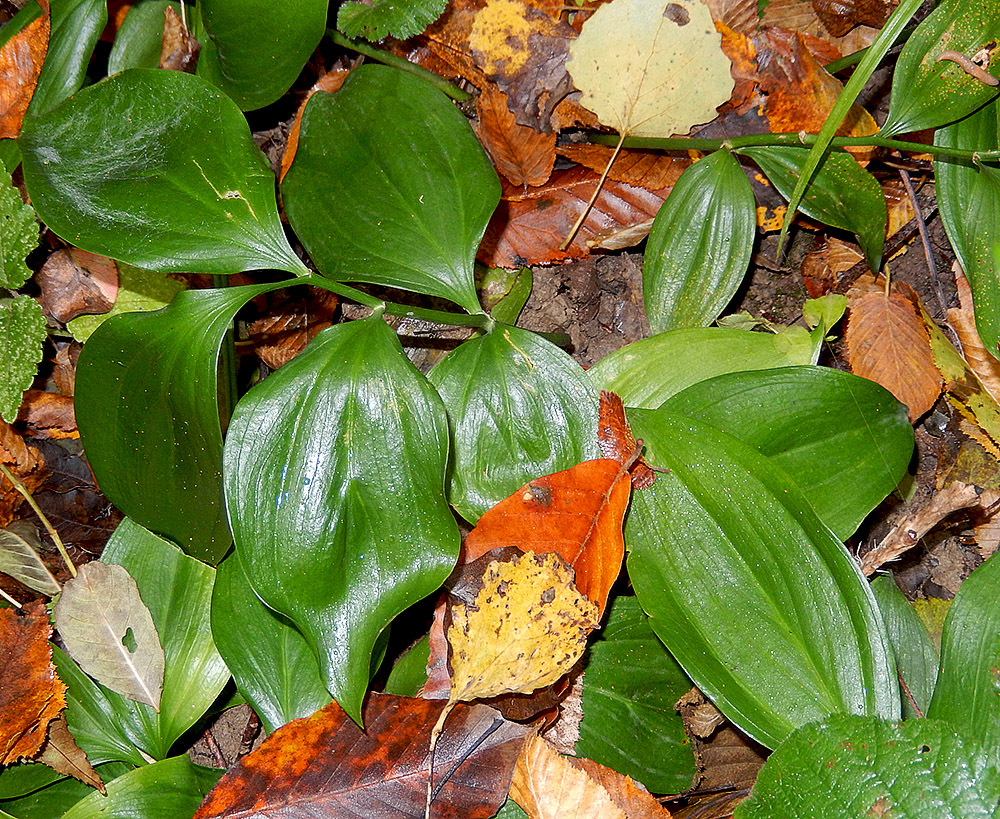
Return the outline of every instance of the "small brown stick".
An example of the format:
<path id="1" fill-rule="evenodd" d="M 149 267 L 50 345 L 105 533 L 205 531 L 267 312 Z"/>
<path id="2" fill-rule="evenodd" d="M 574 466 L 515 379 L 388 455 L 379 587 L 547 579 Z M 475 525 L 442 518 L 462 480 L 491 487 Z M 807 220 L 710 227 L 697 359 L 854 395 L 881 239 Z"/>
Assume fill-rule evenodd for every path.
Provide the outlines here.
<path id="1" fill-rule="evenodd" d="M 916 222 L 924 253 L 926 262 L 934 284 L 942 315 L 947 313 L 947 304 L 941 286 L 937 268 L 934 260 L 926 225 L 908 171 L 900 167 L 898 171 L 913 209 Z"/>
<path id="2" fill-rule="evenodd" d="M 922 719 L 925 715 L 916 702 L 902 674 L 897 669 L 897 678 L 903 692 L 908 702 L 917 716 L 917 717 Z"/>
<path id="3" fill-rule="evenodd" d="M 939 55 L 936 61 L 952 61 L 961 67 L 963 71 L 983 84 L 994 87 L 1000 85 L 1000 79 L 990 74 L 982 67 L 978 65 L 965 55 L 955 50 L 944 50 Z"/>

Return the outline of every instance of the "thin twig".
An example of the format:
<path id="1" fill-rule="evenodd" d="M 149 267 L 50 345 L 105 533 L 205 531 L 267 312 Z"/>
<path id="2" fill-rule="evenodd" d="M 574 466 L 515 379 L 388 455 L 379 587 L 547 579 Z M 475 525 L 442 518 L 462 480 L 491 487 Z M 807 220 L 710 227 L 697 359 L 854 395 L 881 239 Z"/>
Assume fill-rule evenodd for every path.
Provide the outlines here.
<path id="1" fill-rule="evenodd" d="M 908 702 L 918 718 L 924 718 L 924 713 L 917 704 L 903 676 L 897 669 L 897 678 L 903 692 Z"/>
<path id="2" fill-rule="evenodd" d="M 898 172 L 901 178 L 914 211 L 914 217 L 921 240 L 926 262 L 934 284 L 942 315 L 946 314 L 947 306 L 941 286 L 937 268 L 933 256 L 926 225 L 917 197 L 907 170 L 903 168 L 898 168 Z"/>
<path id="3" fill-rule="evenodd" d="M 559 246 L 559 250 L 565 251 L 573 240 L 589 214 L 596 200 L 603 188 L 611 167 L 618 155 L 626 138 L 624 132 L 620 137 L 611 157 L 607 164 L 601 177 L 594 191 L 581 214 L 567 236 Z"/>
<path id="4" fill-rule="evenodd" d="M 71 576 L 76 577 L 77 571 L 59 535 L 48 519 L 37 504 L 23 483 L 4 465 L 0 463 L 0 474 L 10 480 L 16 490 L 21 494 L 38 517 L 54 542 L 68 568 Z"/>

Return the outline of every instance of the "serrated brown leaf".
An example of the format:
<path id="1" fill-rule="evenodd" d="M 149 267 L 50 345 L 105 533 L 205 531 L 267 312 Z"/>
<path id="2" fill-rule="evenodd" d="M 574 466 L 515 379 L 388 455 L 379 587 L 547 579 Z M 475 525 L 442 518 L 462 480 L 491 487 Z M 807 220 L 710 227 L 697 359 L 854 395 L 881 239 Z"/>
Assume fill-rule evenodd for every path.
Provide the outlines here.
<path id="1" fill-rule="evenodd" d="M 0 50 L 0 138 L 17 138 L 23 119 L 36 87 L 39 74 L 47 52 L 50 30 L 50 21 L 46 3 L 44 13 L 8 40 Z"/>
<path id="2" fill-rule="evenodd" d="M 603 456 L 627 466 L 630 471 L 633 487 L 640 490 L 648 488 L 656 481 L 656 475 L 639 452 L 637 442 L 629 426 L 621 398 L 615 393 L 602 390 L 600 396 L 598 435 L 598 444 Z"/>
<path id="3" fill-rule="evenodd" d="M 48 726 L 65 706 L 66 687 L 56 674 L 49 642 L 52 632 L 45 604 L 39 601 L 18 610 L 12 608 L 0 609 L 0 744 L 0 765 L 8 765 L 21 759 L 35 757 L 45 741 Z"/>
<path id="4" fill-rule="evenodd" d="M 47 258 L 35 279 L 41 290 L 40 304 L 45 312 L 60 322 L 65 323 L 82 314 L 100 314 L 109 311 L 116 301 L 119 283 L 117 265 L 112 259 L 75 248 L 66 248 L 55 251 Z"/>
<path id="5" fill-rule="evenodd" d="M 513 186 L 539 186 L 547 182 L 552 172 L 555 156 L 556 132 L 541 133 L 530 127 L 517 124 L 512 113 L 508 107 L 506 95 L 492 83 L 487 83 L 476 100 L 477 118 L 473 124 L 476 133 L 497 169 Z"/>
<path id="6" fill-rule="evenodd" d="M 70 776 L 95 788 L 102 793 L 106 793 L 106 789 L 101 778 L 90 764 L 83 750 L 79 748 L 69 730 L 64 714 L 60 713 L 49 725 L 47 738 L 40 752 L 35 759 L 63 775 Z"/>
<path id="7" fill-rule="evenodd" d="M 328 816 L 340 819 L 415 819 L 424 815 L 429 765 L 428 735 L 447 703 L 443 702 L 372 693 L 363 710 L 365 730 L 360 729 L 334 701 L 307 718 L 292 721 L 275 732 L 257 749 L 225 774 L 197 811 L 193 819 L 265 819 L 279 815 L 287 819 Z M 436 819 L 487 819 L 495 814 L 504 800 L 527 729 L 507 721 L 487 706 L 456 704 L 436 747 L 433 814 Z"/>

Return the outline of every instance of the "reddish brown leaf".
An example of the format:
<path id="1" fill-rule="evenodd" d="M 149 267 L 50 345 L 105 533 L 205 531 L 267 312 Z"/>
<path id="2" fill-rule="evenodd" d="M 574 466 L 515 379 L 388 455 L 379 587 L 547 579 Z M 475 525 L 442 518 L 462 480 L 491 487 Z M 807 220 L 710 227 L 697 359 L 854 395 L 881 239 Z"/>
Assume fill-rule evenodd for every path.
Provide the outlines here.
<path id="1" fill-rule="evenodd" d="M 72 397 L 30 388 L 24 394 L 22 403 L 18 416 L 18 421 L 25 423 L 32 435 L 36 437 L 55 439 L 76 439 L 80 438 L 76 423 Z"/>
<path id="2" fill-rule="evenodd" d="M 23 118 L 33 95 L 47 50 L 50 30 L 49 14 L 46 8 L 46 12 L 12 37 L 0 50 L 0 138 L 16 138 L 20 131 Z"/>
<path id="3" fill-rule="evenodd" d="M 707 4 L 711 13 L 713 20 L 722 23 L 730 29 L 743 34 L 753 34 L 759 26 L 758 6 L 756 0 L 707 0 Z"/>
<path id="4" fill-rule="evenodd" d="M 267 366 L 277 369 L 292 359 L 324 328 L 330 326 L 338 301 L 336 295 L 317 288 L 306 288 L 310 291 L 304 295 L 297 295 L 283 302 L 269 304 L 268 314 L 251 322 L 249 326 L 249 334 L 257 353 Z"/>
<path id="5" fill-rule="evenodd" d="M 506 95 L 493 84 L 488 82 L 476 100 L 477 118 L 474 124 L 475 130 L 497 169 L 512 184 L 518 186 L 538 186 L 544 184 L 550 177 L 555 159 L 556 132 L 540 133 L 531 127 L 518 125 L 508 107 Z"/>
<path id="6" fill-rule="evenodd" d="M 842 37 L 833 37 L 821 22 L 812 4 L 801 0 L 770 0 L 760 22 L 762 28 L 771 27 L 778 27 L 792 30 L 823 39 L 842 56 L 870 46 L 879 32 L 879 28 L 858 26 Z"/>
<path id="7" fill-rule="evenodd" d="M 313 93 L 317 91 L 323 91 L 332 93 L 338 90 L 343 84 L 350 72 L 346 69 L 337 69 L 321 76 L 308 92 L 306 97 L 300 104 L 295 116 L 294 121 L 288 136 L 285 151 L 282 157 L 279 180 L 281 180 L 290 168 L 296 152 L 302 116 L 306 105 Z"/>
<path id="8" fill-rule="evenodd" d="M 46 476 L 45 461 L 37 448 L 28 445 L 12 426 L 0 420 L 0 460 L 25 486 L 32 495 L 41 485 Z M 0 528 L 5 527 L 15 519 L 15 514 L 25 500 L 6 477 L 0 476 Z"/>
<path id="9" fill-rule="evenodd" d="M 671 189 L 683 171 L 693 163 L 689 157 L 635 150 L 625 149 L 619 152 L 608 174 L 609 179 L 652 190 Z M 571 144 L 557 147 L 556 153 L 601 174 L 610 160 L 615 149 L 608 146 L 593 144 Z"/>
<path id="10" fill-rule="evenodd" d="M 113 306 L 117 297 L 119 284 L 117 264 L 112 259 L 75 248 L 66 248 L 55 251 L 47 258 L 35 279 L 41 290 L 40 303 L 44 311 L 57 320 L 64 323 L 82 314 L 100 314 L 109 311 Z"/>
<path id="11" fill-rule="evenodd" d="M 0 669 L 0 765 L 8 765 L 20 759 L 33 757 L 41 748 L 45 740 L 48 725 L 66 705 L 65 696 L 66 687 L 56 675 L 49 641 L 52 631 L 44 602 L 39 601 L 20 609 L 0 609 L 0 649 L 3 659 Z"/>
<path id="12" fill-rule="evenodd" d="M 960 307 L 947 310 L 948 321 L 960 340 L 962 353 L 970 367 L 993 398 L 1000 403 L 1000 361 L 997 357 L 1000 351 L 994 351 L 992 355 L 985 347 L 976 329 L 973 299 L 969 282 L 956 261 L 953 266 Z"/>
<path id="13" fill-rule="evenodd" d="M 334 702 L 307 718 L 295 720 L 279 729 L 219 781 L 198 810 L 193 819 L 285 817 L 289 819 L 326 816 L 342 819 L 415 819 L 423 816 L 430 760 L 427 739 L 446 702 L 371 693 L 364 709 L 364 732 Z M 527 728 L 508 722 L 487 706 L 456 705 L 437 744 L 434 761 L 434 799 L 431 812 L 438 819 L 486 819 L 493 816 L 505 799 Z"/>
<path id="14" fill-rule="evenodd" d="M 812 0 L 812 7 L 828 32 L 836 37 L 841 37 L 857 26 L 862 25 L 880 29 L 898 4 L 898 0 Z"/>
<path id="15" fill-rule="evenodd" d="M 633 487 L 640 490 L 648 488 L 656 481 L 656 475 L 640 453 L 638 444 L 629 426 L 621 398 L 615 393 L 602 390 L 600 396 L 598 435 L 598 444 L 603 456 L 626 466 L 630 470 Z"/>
<path id="16" fill-rule="evenodd" d="M 201 45 L 190 33 L 183 24 L 181 17 L 174 8 L 167 6 L 164 10 L 164 26 L 158 68 L 193 73 L 195 69 Z"/>
<path id="17" fill-rule="evenodd" d="M 73 777 L 105 793 L 106 789 L 100 777 L 88 761 L 85 753 L 79 747 L 70 733 L 64 714 L 60 713 L 49 725 L 48 735 L 40 753 L 35 757 L 36 761 L 41 762 L 61 774 Z"/>

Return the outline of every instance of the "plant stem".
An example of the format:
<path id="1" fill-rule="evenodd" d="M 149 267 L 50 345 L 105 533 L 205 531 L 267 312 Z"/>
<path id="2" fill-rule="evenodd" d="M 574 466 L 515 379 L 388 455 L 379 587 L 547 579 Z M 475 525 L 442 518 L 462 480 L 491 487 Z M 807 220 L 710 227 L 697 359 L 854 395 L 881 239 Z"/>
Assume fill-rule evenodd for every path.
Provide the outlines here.
<path id="1" fill-rule="evenodd" d="M 24 484 L 4 465 L 0 462 L 0 473 L 10 481 L 16 490 L 21 494 L 38 517 L 53 540 L 69 570 L 71 576 L 76 577 L 77 571 L 60 537 L 55 529 L 37 504 Z"/>
<path id="2" fill-rule="evenodd" d="M 859 63 L 869 49 L 866 47 L 845 56 L 838 60 L 828 63 L 822 67 L 831 74 L 836 74 L 843 70 Z M 895 48 L 899 48 L 900 44 L 905 43 L 916 29 L 917 25 L 910 25 L 903 29 L 896 42 Z"/>
<path id="3" fill-rule="evenodd" d="M 457 102 L 461 102 L 471 99 L 472 95 L 430 71 L 403 58 L 377 48 L 370 44 L 348 38 L 334 29 L 328 29 L 326 34 L 336 44 L 383 63 L 413 74 L 426 80 Z"/>

